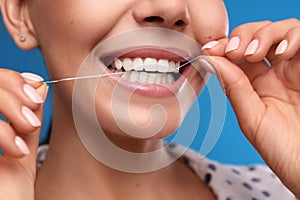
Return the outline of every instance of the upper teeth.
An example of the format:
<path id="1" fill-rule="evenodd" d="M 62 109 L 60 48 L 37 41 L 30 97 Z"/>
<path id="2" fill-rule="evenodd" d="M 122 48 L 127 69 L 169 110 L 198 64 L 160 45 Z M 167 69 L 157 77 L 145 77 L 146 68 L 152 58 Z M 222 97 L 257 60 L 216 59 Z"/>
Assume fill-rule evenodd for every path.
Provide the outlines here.
<path id="1" fill-rule="evenodd" d="M 111 66 L 117 70 L 122 70 L 122 66 L 125 71 L 129 71 L 133 70 L 138 71 L 157 72 L 165 73 L 170 72 L 179 72 L 180 62 L 168 61 L 170 60 L 165 59 L 145 58 L 133 58 L 135 59 L 128 58 L 124 58 L 122 59 L 118 59 L 114 60 Z"/>

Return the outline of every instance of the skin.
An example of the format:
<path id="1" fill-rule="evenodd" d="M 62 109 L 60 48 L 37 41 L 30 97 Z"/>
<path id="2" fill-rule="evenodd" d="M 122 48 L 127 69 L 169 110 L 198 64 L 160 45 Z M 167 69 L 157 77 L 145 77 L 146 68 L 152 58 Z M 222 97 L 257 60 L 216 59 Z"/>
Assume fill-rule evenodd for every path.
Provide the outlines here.
<path id="1" fill-rule="evenodd" d="M 163 1 L 131 0 L 127 1 L 115 0 L 108 2 L 92 0 L 73 0 L 71 4 L 66 0 L 33 0 L 29 1 L 13 0 L 0 0 L 1 11 L 7 28 L 18 46 L 25 50 L 40 46 L 52 79 L 74 76 L 83 60 L 93 47 L 99 42 L 121 32 L 143 27 L 154 26 L 172 29 L 188 35 L 202 45 L 212 40 L 219 41 L 216 46 L 206 50 L 211 56 L 209 60 L 215 68 L 220 81 L 235 111 L 244 134 L 287 187 L 296 195 L 300 196 L 300 189 L 297 183 L 300 178 L 299 146 L 300 142 L 299 130 L 300 106 L 298 75 L 299 70 L 300 22 L 294 19 L 272 23 L 267 21 L 242 25 L 233 31 L 230 38 L 226 38 L 228 29 L 227 14 L 222 1 L 218 0 Z M 35 169 L 35 161 L 40 129 L 30 125 L 21 112 L 21 106 L 26 104 L 41 120 L 42 116 L 42 104 L 33 103 L 21 89 L 25 83 L 29 84 L 44 97 L 46 90 L 45 84 L 24 79 L 18 72 L 0 69 L 0 102 L 13 102 L 4 107 L 0 107 L 0 112 L 10 120 L 11 124 L 1 123 L 0 146 L 6 153 L 0 160 L 1 172 L 0 170 L 1 184 L 0 197 L 14 199 L 37 199 L 116 199 L 121 198 L 140 199 L 141 195 L 150 199 L 183 199 L 189 197 L 195 199 L 212 199 L 216 198 L 210 189 L 206 186 L 186 167 L 181 162 L 176 162 L 164 169 L 149 174 L 126 174 L 108 168 L 97 161 L 88 153 L 81 143 L 75 129 L 71 113 L 72 81 L 54 86 L 54 108 L 51 144 L 47 159 L 37 176 Z M 112 120 L 111 108 L 105 106 L 111 102 L 111 87 L 104 78 L 97 89 L 101 96 L 96 98 L 97 115 L 105 113 L 107 121 L 101 121 L 105 132 L 119 145 L 134 152 L 146 152 L 158 148 L 162 145 L 160 138 L 166 136 L 176 129 L 178 125 L 171 117 L 179 115 L 176 103 L 168 105 L 167 111 L 170 122 L 165 125 L 163 133 L 152 140 L 137 141 L 124 136 L 116 127 Z M 26 143 L 31 153 L 25 156 L 14 142 L 15 135 L 20 136 Z M 253 39 L 259 39 L 260 45 L 253 55 L 245 55 L 246 49 Z M 228 42 L 236 35 L 242 40 L 237 50 L 227 51 Z M 289 43 L 285 52 L 279 55 L 274 54 L 279 43 L 286 38 Z M 145 105 L 131 105 L 132 113 L 138 112 L 142 106 L 150 106 L 147 97 L 134 96 L 139 100 L 144 100 Z M 199 93 L 200 78 L 190 77 L 189 81 L 194 88 Z M 272 62 L 272 68 L 268 68 L 262 60 L 266 56 Z M 19 34 L 25 34 L 28 38 L 23 44 L 19 40 Z M 135 120 L 141 123 L 147 123 L 150 119 L 137 117 Z M 159 20 L 147 21 L 148 16 L 159 16 Z M 209 18 L 205 17 L 211 13 L 215 15 Z M 175 23 L 182 19 L 183 23 Z M 163 100 L 156 101 L 163 104 Z M 171 9 L 173 12 L 164 12 Z"/>

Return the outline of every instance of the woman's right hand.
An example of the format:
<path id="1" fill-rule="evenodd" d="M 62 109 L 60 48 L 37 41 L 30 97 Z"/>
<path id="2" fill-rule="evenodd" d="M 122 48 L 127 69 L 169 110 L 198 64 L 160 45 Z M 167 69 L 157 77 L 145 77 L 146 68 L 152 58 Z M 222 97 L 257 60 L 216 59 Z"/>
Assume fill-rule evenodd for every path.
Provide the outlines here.
<path id="1" fill-rule="evenodd" d="M 44 100 L 47 94 L 48 87 L 39 76 L 29 73 L 25 73 L 21 74 L 12 70 L 0 69 L 0 114 L 5 117 L 6 121 L 0 119 L 0 149 L 4 152 L 0 157 L 0 199 L 27 200 L 34 200 L 34 185 L 36 174 L 36 157 L 39 140 L 42 117 L 42 112 Z"/>

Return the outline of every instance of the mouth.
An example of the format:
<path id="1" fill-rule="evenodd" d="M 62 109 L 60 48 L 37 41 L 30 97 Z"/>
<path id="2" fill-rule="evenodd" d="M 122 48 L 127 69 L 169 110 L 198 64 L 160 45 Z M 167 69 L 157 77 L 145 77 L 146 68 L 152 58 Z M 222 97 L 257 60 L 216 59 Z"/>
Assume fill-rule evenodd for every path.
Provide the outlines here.
<path id="1" fill-rule="evenodd" d="M 164 59 L 159 59 L 150 57 L 142 58 L 143 57 L 132 58 L 126 57 L 128 58 L 119 58 L 114 60 L 112 64 L 107 67 L 113 73 L 125 72 L 120 78 L 125 79 L 131 82 L 135 82 L 145 84 L 172 84 L 177 81 L 180 77 L 183 69 L 179 67 L 187 63 L 185 62 L 176 62 L 172 60 Z"/>
<path id="2" fill-rule="evenodd" d="M 176 94 L 187 79 L 191 66 L 188 62 L 187 56 L 180 56 L 168 50 L 148 48 L 142 48 L 144 49 L 133 50 L 113 59 L 113 61 L 108 62 L 106 61 L 112 59 L 105 57 L 99 60 L 107 66 L 106 73 L 111 74 L 109 77 L 115 82 L 129 90 L 144 96 L 161 97 L 171 96 Z"/>

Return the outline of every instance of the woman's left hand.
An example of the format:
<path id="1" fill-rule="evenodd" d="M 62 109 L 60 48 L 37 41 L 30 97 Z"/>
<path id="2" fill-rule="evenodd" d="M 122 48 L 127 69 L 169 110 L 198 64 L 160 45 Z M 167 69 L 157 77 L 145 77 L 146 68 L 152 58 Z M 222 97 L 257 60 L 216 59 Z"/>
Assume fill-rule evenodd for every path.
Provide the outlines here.
<path id="1" fill-rule="evenodd" d="M 212 42 L 204 47 L 211 47 L 205 49 L 210 56 L 208 61 L 215 67 L 220 81 L 229 99 L 236 114 L 241 128 L 244 134 L 257 150 L 269 166 L 289 189 L 298 197 L 300 197 L 300 89 L 300 22 L 296 19 L 291 19 L 273 23 L 269 21 L 258 22 L 241 25 L 234 30 L 229 39 L 222 39 L 218 41 L 217 45 L 213 47 Z M 270 66 L 265 62 L 265 58 L 268 59 Z"/>

